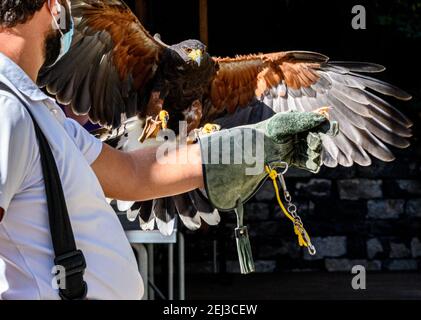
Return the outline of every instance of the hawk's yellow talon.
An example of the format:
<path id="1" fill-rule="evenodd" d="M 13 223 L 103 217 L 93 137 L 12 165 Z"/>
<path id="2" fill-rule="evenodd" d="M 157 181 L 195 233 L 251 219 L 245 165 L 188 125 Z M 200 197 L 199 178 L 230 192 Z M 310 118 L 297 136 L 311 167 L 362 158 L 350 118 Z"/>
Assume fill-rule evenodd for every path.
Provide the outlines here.
<path id="1" fill-rule="evenodd" d="M 154 118 L 150 116 L 146 118 L 145 125 L 142 133 L 138 140 L 142 143 L 146 140 L 150 138 L 156 138 L 158 134 L 161 129 L 168 129 L 169 114 L 167 111 L 163 110 L 159 112 L 158 116 Z"/>
<path id="2" fill-rule="evenodd" d="M 331 108 L 332 107 L 327 106 L 323 106 L 325 107 L 322 107 L 318 109 L 314 110 L 314 112 L 319 114 L 323 116 L 327 119 L 329 120 L 330 119 L 330 115 L 329 112 Z"/>
<path id="3" fill-rule="evenodd" d="M 162 129 L 167 129 L 168 127 L 169 117 L 169 113 L 167 111 L 163 110 L 159 112 L 159 120 L 161 121 L 161 125 Z"/>
<path id="4" fill-rule="evenodd" d="M 209 134 L 215 132 L 220 131 L 221 127 L 221 126 L 217 124 L 208 123 L 204 125 L 201 131 L 202 131 L 203 134 Z"/>

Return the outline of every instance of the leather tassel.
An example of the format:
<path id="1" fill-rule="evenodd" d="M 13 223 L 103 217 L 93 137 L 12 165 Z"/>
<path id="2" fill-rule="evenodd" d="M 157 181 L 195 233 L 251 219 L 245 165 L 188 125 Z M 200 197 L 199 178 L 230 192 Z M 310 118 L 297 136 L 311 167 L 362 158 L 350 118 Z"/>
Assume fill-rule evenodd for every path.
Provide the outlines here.
<path id="1" fill-rule="evenodd" d="M 242 274 L 248 274 L 255 271 L 255 268 L 248 231 L 247 227 L 243 225 L 243 218 L 244 212 L 242 203 L 238 202 L 237 207 L 235 210 L 237 217 L 237 227 L 235 230 L 235 235 L 239 260 L 240 268 Z"/>

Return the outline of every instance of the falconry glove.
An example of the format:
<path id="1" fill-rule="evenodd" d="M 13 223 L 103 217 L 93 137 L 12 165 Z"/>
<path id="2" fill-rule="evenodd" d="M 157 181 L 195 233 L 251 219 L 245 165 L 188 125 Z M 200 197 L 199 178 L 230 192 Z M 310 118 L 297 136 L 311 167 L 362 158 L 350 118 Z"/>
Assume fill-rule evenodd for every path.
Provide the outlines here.
<path id="1" fill-rule="evenodd" d="M 329 121 L 325 116 L 314 112 L 288 112 L 286 113 L 279 113 L 267 120 L 253 125 L 249 125 L 221 131 L 200 138 L 205 186 L 209 200 L 214 207 L 222 211 L 236 210 L 238 225 L 236 231 L 237 246 L 240 259 L 241 272 L 246 273 L 254 270 L 247 230 L 243 225 L 243 204 L 249 200 L 259 189 L 268 177 L 269 173 L 265 169 L 265 165 L 273 169 L 285 168 L 285 164 L 315 173 L 319 171 L 322 164 L 322 134 L 336 135 L 338 131 L 338 123 Z"/>
<path id="2" fill-rule="evenodd" d="M 330 122 L 322 115 L 312 112 L 290 112 L 286 113 L 278 113 L 268 120 L 255 124 L 220 131 L 200 138 L 206 191 L 210 201 L 218 210 L 227 211 L 237 208 L 237 201 L 243 203 L 253 196 L 268 175 L 264 169 L 264 165 L 269 165 L 273 168 L 282 167 L 286 163 L 291 166 L 317 173 L 322 165 L 322 145 L 321 134 L 337 135 L 338 127 L 337 122 Z"/>

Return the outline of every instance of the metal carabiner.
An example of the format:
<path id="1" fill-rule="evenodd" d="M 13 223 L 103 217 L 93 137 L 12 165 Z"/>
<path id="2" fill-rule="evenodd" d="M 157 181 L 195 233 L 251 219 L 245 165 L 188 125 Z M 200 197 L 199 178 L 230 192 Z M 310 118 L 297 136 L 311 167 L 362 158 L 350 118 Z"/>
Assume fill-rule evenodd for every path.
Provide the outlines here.
<path id="1" fill-rule="evenodd" d="M 278 174 L 278 179 L 284 192 L 284 194 L 289 191 L 287 191 L 287 190 L 285 178 L 284 178 L 283 174 Z"/>
<path id="2" fill-rule="evenodd" d="M 312 244 L 309 244 L 307 248 L 310 255 L 313 256 L 317 253 L 316 249 L 315 248 Z"/>
<path id="3" fill-rule="evenodd" d="M 285 175 L 289 169 L 289 166 L 287 162 L 281 162 L 280 164 L 285 166 L 284 170 L 280 173 L 277 174 L 279 175 Z"/>

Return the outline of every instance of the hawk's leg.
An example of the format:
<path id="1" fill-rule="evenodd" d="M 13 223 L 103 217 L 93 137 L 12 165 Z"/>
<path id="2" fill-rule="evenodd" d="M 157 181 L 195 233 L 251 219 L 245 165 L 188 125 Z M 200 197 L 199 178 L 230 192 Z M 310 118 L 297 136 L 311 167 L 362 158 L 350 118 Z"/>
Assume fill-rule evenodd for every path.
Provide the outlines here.
<path id="1" fill-rule="evenodd" d="M 201 122 L 203 113 L 203 109 L 202 104 L 200 100 L 194 100 L 191 105 L 190 107 L 183 111 L 184 119 L 187 123 L 187 132 L 188 134 L 194 130 L 198 128 Z"/>
<path id="2" fill-rule="evenodd" d="M 221 126 L 217 124 L 208 123 L 203 126 L 203 127 L 196 129 L 193 130 L 189 135 L 187 141 L 188 144 L 192 144 L 197 142 L 199 138 L 205 135 L 213 133 L 221 130 Z"/>
<path id="3" fill-rule="evenodd" d="M 144 128 L 142 133 L 139 139 L 140 142 L 144 142 L 147 139 L 156 137 L 158 133 L 161 129 L 166 129 L 168 124 L 169 119 L 169 115 L 167 111 L 163 110 L 164 99 L 162 97 L 161 92 L 157 91 L 152 92 L 147 106 L 146 115 L 146 120 Z"/>
<path id="4" fill-rule="evenodd" d="M 202 121 L 203 111 L 202 103 L 198 100 L 196 100 L 192 103 L 191 107 L 184 111 L 185 120 L 187 123 L 187 129 L 188 137 L 187 142 L 192 143 L 196 142 L 198 138 L 202 135 L 211 133 L 220 130 L 220 126 L 216 124 L 212 124 L 208 123 L 203 126 L 204 127 L 199 128 L 201 121 Z"/>

